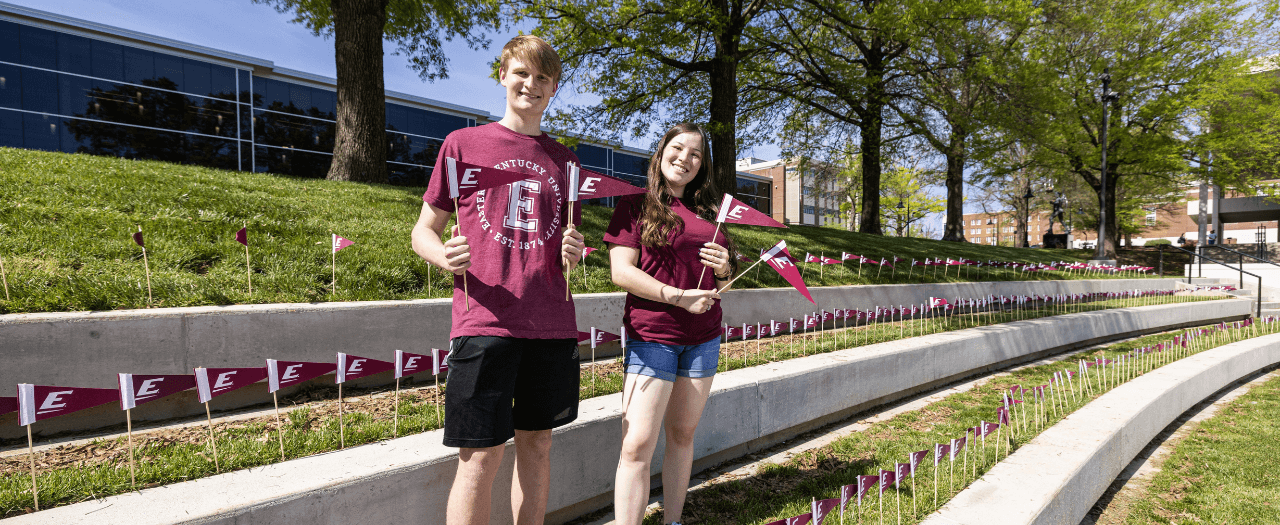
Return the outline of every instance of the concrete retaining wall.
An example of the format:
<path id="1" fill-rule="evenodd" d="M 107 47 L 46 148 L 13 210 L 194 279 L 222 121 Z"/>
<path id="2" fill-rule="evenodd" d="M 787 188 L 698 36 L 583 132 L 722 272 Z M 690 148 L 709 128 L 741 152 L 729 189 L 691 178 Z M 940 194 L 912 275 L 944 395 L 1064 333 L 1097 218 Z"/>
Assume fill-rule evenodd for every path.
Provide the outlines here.
<path id="1" fill-rule="evenodd" d="M 942 384 L 989 368 L 1032 359 L 1109 338 L 1249 316 L 1250 302 L 1231 299 L 1081 313 L 989 326 L 872 345 L 719 374 L 695 439 L 695 459 L 700 464 L 713 463 L 769 446 L 820 425 L 934 385 Z M 447 496 L 456 466 L 456 451 L 442 446 L 440 430 L 283 463 L 54 509 L 13 519 L 5 523 L 129 523 L 136 524 L 209 523 L 247 525 L 307 523 L 314 525 L 388 522 L 443 523 Z M 609 504 L 620 443 L 621 394 L 584 400 L 577 421 L 554 432 L 548 523 L 559 523 Z M 509 487 L 514 448 L 510 445 L 494 490 L 493 510 L 496 523 L 509 523 Z M 653 463 L 653 474 L 659 473 L 662 455 L 661 438 Z"/>
<path id="2" fill-rule="evenodd" d="M 1167 426 L 1185 411 L 1236 380 L 1280 362 L 1280 334 L 1273 334 L 1212 349 L 1163 367 L 1125 383 L 1084 406 L 998 464 L 923 523 L 931 525 L 968 524 L 1078 524 L 1124 468 Z"/>
<path id="3" fill-rule="evenodd" d="M 120 311 L 0 315 L 0 355 L 5 356 L 6 366 L 0 368 L 0 386 L 20 383 L 105 388 L 116 388 L 116 373 L 157 374 L 183 374 L 198 366 L 217 367 L 263 366 L 265 358 L 305 361 L 332 361 L 337 351 L 391 361 L 394 349 L 430 355 L 431 347 L 447 348 L 451 317 L 450 299 L 199 307 Z M 926 302 L 928 297 L 984 297 L 988 295 L 1043 295 L 1143 289 L 1172 290 L 1175 285 L 1172 279 L 1107 280 L 1077 281 L 1020 281 L 975 283 L 856 286 L 815 288 L 811 292 L 822 308 L 861 308 Z M 725 321 L 734 325 L 801 316 L 817 308 L 791 288 L 730 291 L 724 296 Z M 625 295 L 620 293 L 574 295 L 579 329 L 585 331 L 594 326 L 616 332 L 620 326 Z M 46 435 L 123 425 L 123 414 L 109 406 L 37 424 L 36 432 Z M 192 390 L 133 410 L 134 423 L 204 414 Z M 230 410 L 269 402 L 262 385 L 213 400 L 212 410 Z M 23 433 L 0 415 L 0 440 L 25 439 Z M 390 371 L 358 381 L 360 387 L 392 384 Z M 619 355 L 617 342 L 597 349 L 597 358 Z M 333 385 L 331 375 L 307 383 Z"/>

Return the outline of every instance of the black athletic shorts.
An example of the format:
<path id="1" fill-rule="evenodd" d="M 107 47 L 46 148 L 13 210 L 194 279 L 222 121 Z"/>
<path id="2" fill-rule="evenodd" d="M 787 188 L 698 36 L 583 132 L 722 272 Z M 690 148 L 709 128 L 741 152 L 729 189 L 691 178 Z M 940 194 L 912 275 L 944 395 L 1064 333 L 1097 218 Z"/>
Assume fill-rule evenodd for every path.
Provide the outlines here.
<path id="1" fill-rule="evenodd" d="M 580 372 L 578 348 L 576 339 L 528 339 L 488 336 L 463 336 L 452 339 L 445 397 L 445 428 L 443 444 L 450 447 L 482 448 L 500 445 L 512 438 L 516 429 L 532 431 L 552 429 L 572 422 L 577 418 Z"/>

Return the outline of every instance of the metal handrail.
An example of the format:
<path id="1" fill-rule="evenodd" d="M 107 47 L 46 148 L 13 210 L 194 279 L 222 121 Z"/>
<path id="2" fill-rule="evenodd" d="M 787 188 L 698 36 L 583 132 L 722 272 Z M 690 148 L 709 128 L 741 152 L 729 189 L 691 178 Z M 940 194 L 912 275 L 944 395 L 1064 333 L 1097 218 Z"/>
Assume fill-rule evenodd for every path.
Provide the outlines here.
<path id="1" fill-rule="evenodd" d="M 1279 267 L 1280 265 L 1267 259 L 1261 258 L 1226 247 L 1222 245 L 1215 244 L 1199 247 L 1198 249 L 1202 251 L 1208 249 L 1215 249 L 1224 250 L 1236 254 L 1241 257 L 1238 263 L 1242 269 L 1243 262 L 1243 258 L 1247 257 L 1257 261 Z"/>
<path id="2" fill-rule="evenodd" d="M 1166 246 L 1173 249 L 1181 251 L 1199 259 L 1200 263 L 1198 272 L 1198 277 L 1202 277 L 1202 268 L 1203 260 L 1209 260 L 1210 262 L 1219 264 L 1230 269 L 1229 265 L 1223 262 L 1204 255 L 1175 246 L 1169 245 L 1160 245 L 1161 255 L 1163 257 L 1163 251 Z M 1241 264 L 1237 269 L 1240 274 L 1240 285 L 1239 289 L 1243 289 L 1243 275 L 1247 274 L 1254 277 L 1258 280 L 1258 288 L 1256 296 L 1256 317 L 1261 319 L 1262 280 L 1261 276 L 1250 272 L 1244 271 Z M 1191 278 L 1189 270 L 1187 273 L 1187 284 L 1191 284 Z"/>

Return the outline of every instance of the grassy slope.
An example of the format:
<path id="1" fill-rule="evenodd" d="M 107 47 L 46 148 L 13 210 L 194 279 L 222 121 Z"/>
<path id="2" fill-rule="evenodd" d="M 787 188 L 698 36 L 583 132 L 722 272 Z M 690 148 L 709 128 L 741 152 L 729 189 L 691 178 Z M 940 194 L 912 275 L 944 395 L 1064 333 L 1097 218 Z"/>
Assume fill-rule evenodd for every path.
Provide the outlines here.
<path id="1" fill-rule="evenodd" d="M 128 239 L 140 224 L 146 237 L 155 307 L 251 303 L 410 299 L 445 296 L 452 281 L 419 259 L 410 249 L 408 235 L 420 208 L 422 188 L 361 184 L 227 171 L 155 162 L 0 148 L 0 253 L 7 271 L 11 300 L 0 299 L 0 313 L 141 308 L 148 304 L 141 250 Z M 837 258 L 842 250 L 873 257 L 965 257 L 976 259 L 1039 261 L 1085 259 L 1087 251 L 1030 250 L 867 235 L 826 228 L 795 226 L 787 230 L 736 226 L 731 233 L 749 255 L 785 237 L 793 255 L 825 253 Z M 858 278 L 851 266 L 804 273 L 810 285 L 907 282 L 887 270 L 878 278 L 872 265 Z M 594 253 L 588 260 L 585 279 L 578 271 L 572 284 L 575 293 L 617 291 L 609 280 L 606 255 Z M 613 210 L 587 206 L 582 228 L 591 246 L 604 248 L 600 238 Z M 252 250 L 254 296 L 247 294 L 243 248 L 233 240 L 234 231 L 248 223 Z M 332 293 L 328 244 L 332 232 L 357 242 L 338 254 L 338 288 Z M 735 284 L 740 287 L 783 286 L 784 282 L 770 271 L 753 272 Z M 1009 270 L 976 273 L 978 279 L 1017 279 L 1029 277 Z M 1055 272 L 1034 278 L 1063 278 Z M 917 269 L 911 282 L 923 281 Z"/>
<path id="2" fill-rule="evenodd" d="M 1160 523 L 1280 523 L 1280 471 L 1275 464 L 1276 443 L 1280 436 L 1280 379 L 1271 379 L 1233 401 L 1214 417 L 1205 422 L 1190 436 L 1179 444 L 1152 482 L 1144 499 L 1134 507 L 1125 523 L 1137 524 Z"/>

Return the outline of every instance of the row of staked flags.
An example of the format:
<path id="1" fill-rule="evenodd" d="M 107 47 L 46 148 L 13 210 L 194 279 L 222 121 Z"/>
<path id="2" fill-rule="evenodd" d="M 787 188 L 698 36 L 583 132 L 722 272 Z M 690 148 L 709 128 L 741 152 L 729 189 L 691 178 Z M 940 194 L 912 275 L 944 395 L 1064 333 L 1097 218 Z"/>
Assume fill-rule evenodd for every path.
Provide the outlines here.
<path id="1" fill-rule="evenodd" d="M 396 350 L 393 362 L 339 353 L 335 362 L 308 362 L 267 359 L 264 367 L 216 368 L 195 368 L 192 374 L 118 374 L 118 388 L 89 388 L 19 384 L 16 397 L 0 397 L 0 415 L 11 412 L 19 412 L 19 426 L 26 426 L 42 420 L 69 414 L 117 401 L 123 411 L 184 391 L 196 389 L 200 403 L 207 403 L 213 398 L 264 380 L 268 380 L 268 392 L 273 392 L 323 375 L 334 374 L 336 384 L 391 370 L 397 379 L 427 372 L 437 375 L 447 370 L 447 350 L 432 349 L 432 356 Z"/>
<path id="2" fill-rule="evenodd" d="M 858 323 L 891 322 L 895 320 L 912 319 L 928 315 L 945 314 L 955 311 L 988 311 L 994 307 L 1007 308 L 1023 308 L 1033 304 L 1054 305 L 1072 304 L 1092 301 L 1157 296 L 1168 296 L 1176 293 L 1171 290 L 1129 290 L 1112 292 L 1096 292 L 1079 294 L 988 296 L 984 298 L 955 298 L 949 301 L 944 298 L 930 297 L 927 303 L 915 305 L 879 306 L 863 310 L 838 308 L 805 314 L 802 319 L 790 318 L 786 323 L 775 320 L 756 323 L 745 323 L 740 326 L 724 325 L 722 331 L 726 339 L 771 336 L 776 336 L 801 330 L 813 329 L 831 321 L 841 321 Z"/>
<path id="3" fill-rule="evenodd" d="M 1025 432 L 1030 426 L 1029 417 L 1034 417 L 1037 425 L 1051 413 L 1065 415 L 1069 404 L 1088 400 L 1087 395 L 1113 387 L 1146 371 L 1193 353 L 1194 342 L 1233 330 L 1256 329 L 1257 324 L 1270 327 L 1278 320 L 1269 316 L 1256 323 L 1251 319 L 1230 323 L 1219 323 L 1211 328 L 1200 328 L 1187 331 L 1168 342 L 1137 348 L 1109 359 L 1100 357 L 1090 360 L 1078 360 L 1075 370 L 1065 369 L 1053 373 L 1046 384 L 1030 388 L 1015 385 L 1002 392 L 994 422 L 982 420 L 975 426 L 965 429 L 964 435 L 942 443 L 935 443 L 932 448 L 908 453 L 904 462 L 895 462 L 892 470 L 879 469 L 877 474 L 856 476 L 856 483 L 840 486 L 837 498 L 812 499 L 809 513 L 771 522 L 766 525 L 824 525 L 829 518 L 838 516 L 840 524 L 844 522 L 846 511 L 851 503 L 860 509 L 871 490 L 876 490 L 883 511 L 884 493 L 891 488 L 896 491 L 909 478 L 913 483 L 920 466 L 931 455 L 934 475 L 934 505 L 937 505 L 938 474 L 944 460 L 948 462 L 949 477 L 953 478 L 956 460 L 963 458 L 968 469 L 968 448 L 972 439 L 979 439 L 983 447 L 982 457 L 986 459 L 985 438 L 995 433 L 996 461 L 1000 459 L 999 445 L 1004 443 L 1006 458 L 1009 454 L 1010 440 L 1020 426 Z M 973 468 L 976 477 L 977 461 L 975 457 Z M 1028 416 L 1027 411 L 1032 409 L 1035 415 Z M 911 493 L 915 505 L 915 489 Z M 1033 403 L 1026 403 L 1029 394 Z M 1001 432 L 1009 434 L 1002 439 Z"/>
<path id="4" fill-rule="evenodd" d="M 1027 272 L 1050 271 L 1081 271 L 1117 273 L 1122 272 L 1134 272 L 1145 273 L 1155 268 L 1137 265 L 1125 265 L 1119 266 L 1090 264 L 1082 262 L 1072 262 L 1060 261 L 1045 263 L 989 260 L 985 262 L 962 258 L 958 259 L 927 258 L 923 260 L 907 259 L 895 256 L 877 259 L 842 251 L 842 256 L 838 259 L 821 254 L 817 256 L 807 252 L 803 262 L 808 263 L 818 263 L 824 265 L 839 265 L 852 261 L 861 264 L 869 264 L 887 267 L 894 267 L 900 263 L 909 262 L 909 267 L 936 267 L 965 266 L 979 268 L 987 267 L 996 268 L 1012 268 Z"/>

